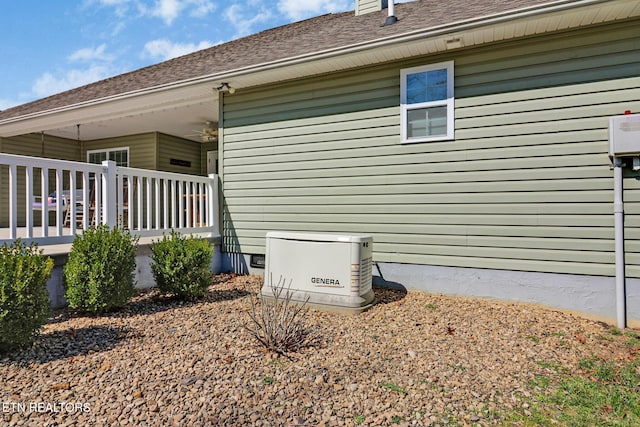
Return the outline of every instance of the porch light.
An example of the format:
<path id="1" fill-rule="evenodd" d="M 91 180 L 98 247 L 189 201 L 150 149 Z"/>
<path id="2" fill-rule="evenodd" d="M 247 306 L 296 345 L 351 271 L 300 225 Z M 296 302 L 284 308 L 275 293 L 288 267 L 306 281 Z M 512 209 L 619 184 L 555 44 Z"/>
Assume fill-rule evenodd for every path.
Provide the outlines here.
<path id="1" fill-rule="evenodd" d="M 231 94 L 234 94 L 235 92 L 235 88 L 231 87 L 229 83 L 227 82 L 222 82 L 218 88 L 217 86 L 217 91 L 227 91 Z"/>

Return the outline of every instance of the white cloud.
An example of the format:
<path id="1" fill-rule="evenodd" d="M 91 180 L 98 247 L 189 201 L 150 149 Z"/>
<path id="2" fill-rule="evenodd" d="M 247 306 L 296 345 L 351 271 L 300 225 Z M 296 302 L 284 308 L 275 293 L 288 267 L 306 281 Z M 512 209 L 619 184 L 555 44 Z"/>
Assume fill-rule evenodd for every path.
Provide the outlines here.
<path id="1" fill-rule="evenodd" d="M 203 41 L 197 44 L 191 43 L 173 43 L 165 39 L 158 39 L 146 43 L 144 49 L 146 54 L 155 59 L 166 60 L 187 54 L 199 50 L 207 48 L 213 45 L 211 42 Z"/>
<path id="2" fill-rule="evenodd" d="M 279 11 L 291 19 L 298 20 L 327 13 L 340 12 L 353 9 L 356 6 L 352 0 L 279 0 L 277 6 Z"/>
<path id="3" fill-rule="evenodd" d="M 251 1 L 243 7 L 238 4 L 235 4 L 227 8 L 224 13 L 225 18 L 233 25 L 236 30 L 236 34 L 231 38 L 235 38 L 251 34 L 255 32 L 254 27 L 255 25 L 272 21 L 275 17 L 272 10 L 264 6 L 262 2 Z"/>
<path id="4" fill-rule="evenodd" d="M 35 97 L 40 98 L 81 86 L 103 79 L 113 74 L 108 67 L 99 65 L 94 65 L 84 69 L 74 69 L 68 70 L 61 75 L 54 75 L 49 72 L 42 74 L 35 82 L 32 87 L 32 93 Z"/>
<path id="5" fill-rule="evenodd" d="M 68 61 L 80 61 L 84 62 L 97 61 L 110 61 L 114 59 L 114 57 L 105 53 L 106 48 L 106 44 L 101 44 L 100 46 L 93 48 L 86 48 L 80 49 L 74 52 L 68 56 Z"/>
<path id="6" fill-rule="evenodd" d="M 100 3 L 104 5 L 110 6 L 114 6 L 125 5 L 131 3 L 131 0 L 99 0 Z"/>
<path id="7" fill-rule="evenodd" d="M 130 5 L 138 5 L 138 2 L 135 0 L 97 0 L 98 3 L 103 6 L 113 7 L 117 17 L 123 18 L 127 16 L 129 12 Z M 94 2 L 92 0 L 87 3 L 88 7 Z"/>
<path id="8" fill-rule="evenodd" d="M 156 4 L 150 11 L 150 15 L 161 18 L 169 27 L 180 15 L 183 11 L 190 10 L 190 16 L 200 18 L 207 16 L 212 11 L 215 9 L 215 4 L 210 0 L 156 0 Z"/>
<path id="9" fill-rule="evenodd" d="M 210 13 L 215 10 L 216 6 L 213 0 L 153 0 L 153 3 L 146 0 L 85 0 L 85 7 L 90 7 L 96 3 L 101 6 L 113 8 L 117 17 L 122 18 L 126 18 L 131 16 L 131 8 L 137 12 L 137 17 L 154 17 L 162 19 L 166 25 L 171 26 L 175 20 L 179 18 L 184 12 L 188 12 L 191 17 L 200 18 L 206 17 Z"/>
<path id="10" fill-rule="evenodd" d="M 160 0 L 156 3 L 156 7 L 152 10 L 151 14 L 164 20 L 166 25 L 171 25 L 178 16 L 183 8 L 185 7 L 184 2 L 177 0 Z"/>
<path id="11" fill-rule="evenodd" d="M 193 8 L 191 12 L 190 11 L 190 16 L 197 18 L 202 18 L 206 17 L 209 13 L 213 12 L 216 8 L 215 4 L 213 2 L 206 0 L 198 0 L 192 2 Z"/>

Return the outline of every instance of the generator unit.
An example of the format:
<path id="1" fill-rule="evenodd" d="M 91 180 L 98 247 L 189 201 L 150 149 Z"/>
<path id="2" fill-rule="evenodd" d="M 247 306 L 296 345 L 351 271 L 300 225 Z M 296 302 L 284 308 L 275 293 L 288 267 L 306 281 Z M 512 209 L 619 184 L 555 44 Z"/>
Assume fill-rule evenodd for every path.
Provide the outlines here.
<path id="1" fill-rule="evenodd" d="M 372 288 L 372 236 L 367 236 L 282 232 L 267 232 L 266 240 L 265 281 L 262 290 L 262 297 L 273 298 L 274 289 L 279 286 L 283 288 L 280 296 L 284 297 L 288 292 L 291 300 L 299 303 L 306 302 L 309 306 L 330 311 L 343 312 L 361 312 L 373 305 L 375 297 Z"/>

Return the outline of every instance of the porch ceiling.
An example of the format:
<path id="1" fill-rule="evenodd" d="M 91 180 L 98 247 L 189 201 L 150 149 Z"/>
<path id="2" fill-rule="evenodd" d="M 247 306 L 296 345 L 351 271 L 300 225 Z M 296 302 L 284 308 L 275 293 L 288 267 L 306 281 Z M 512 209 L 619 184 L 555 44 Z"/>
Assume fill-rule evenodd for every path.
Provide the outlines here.
<path id="1" fill-rule="evenodd" d="M 75 139 L 79 123 L 81 139 L 88 140 L 156 131 L 197 141 L 201 141 L 196 132 L 204 127 L 206 121 L 218 122 L 219 93 L 214 89 L 224 80 L 238 90 L 283 81 L 424 55 L 455 49 L 466 48 L 483 44 L 539 35 L 545 33 L 625 19 L 640 15 L 640 3 L 636 0 L 603 1 L 597 0 L 557 1 L 541 7 L 514 13 L 499 14 L 445 25 L 386 38 L 245 67 L 160 86 L 8 119 L 0 122 L 0 136 L 10 136 L 42 131 L 49 134 Z"/>
<path id="2" fill-rule="evenodd" d="M 116 100 L 105 100 L 83 108 L 72 108 L 60 112 L 54 116 L 35 118 L 33 125 L 40 121 L 41 129 L 35 128 L 31 131 L 43 131 L 48 134 L 76 140 L 78 133 L 78 123 L 80 127 L 80 139 L 91 140 L 143 133 L 156 131 L 195 141 L 202 142 L 198 132 L 206 126 L 206 121 L 218 123 L 218 94 L 212 84 L 188 86 L 143 95 L 135 95 Z"/>
<path id="3" fill-rule="evenodd" d="M 204 100 L 190 104 L 175 106 L 166 106 L 148 111 L 131 112 L 121 116 L 107 116 L 87 121 L 83 121 L 79 119 L 77 124 L 69 124 L 54 128 L 43 130 L 46 134 L 72 139 L 76 139 L 78 135 L 78 124 L 80 124 L 79 131 L 81 140 L 91 140 L 151 132 L 159 132 L 198 142 L 202 142 L 198 132 L 205 127 L 207 121 L 217 123 L 218 119 L 218 99 L 211 96 L 209 100 Z"/>

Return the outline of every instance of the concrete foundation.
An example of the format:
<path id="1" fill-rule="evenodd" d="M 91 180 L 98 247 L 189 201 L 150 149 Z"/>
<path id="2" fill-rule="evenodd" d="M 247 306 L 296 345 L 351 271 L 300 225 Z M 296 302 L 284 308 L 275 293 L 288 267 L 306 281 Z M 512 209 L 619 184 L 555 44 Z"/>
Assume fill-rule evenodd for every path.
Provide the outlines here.
<path id="1" fill-rule="evenodd" d="M 533 303 L 571 312 L 616 325 L 615 277 L 513 271 L 388 263 L 378 263 L 374 270 L 374 285 L 395 284 L 406 288 L 450 295 L 471 296 L 497 299 L 507 301 Z M 626 283 L 628 327 L 640 327 L 640 279 L 627 279 Z"/>
<path id="2" fill-rule="evenodd" d="M 250 266 L 250 254 L 230 253 L 222 253 L 221 255 L 220 272 L 231 272 L 239 274 L 264 275 L 264 268 L 255 268 Z"/>
<path id="3" fill-rule="evenodd" d="M 582 316 L 616 325 L 615 277 L 515 271 L 391 263 L 375 263 L 373 269 L 373 284 L 450 295 L 482 297 L 508 301 L 538 304 L 565 311 L 574 312 Z M 629 327 L 640 327 L 640 279 L 628 278 L 626 282 L 627 308 L 627 323 Z M 250 268 L 249 255 L 223 253 L 221 261 L 222 270 L 242 274 L 253 274 L 264 275 L 264 269 Z"/>
<path id="4" fill-rule="evenodd" d="M 54 260 L 54 265 L 51 276 L 47 284 L 47 288 L 52 309 L 59 308 L 66 306 L 67 304 L 64 294 L 65 294 L 63 275 L 63 268 L 68 259 L 68 254 L 56 255 L 50 257 Z"/>

